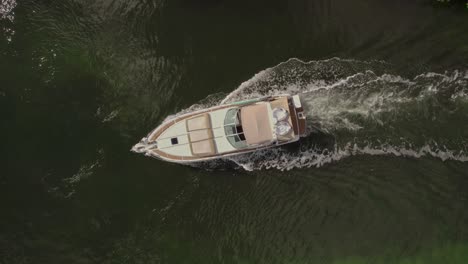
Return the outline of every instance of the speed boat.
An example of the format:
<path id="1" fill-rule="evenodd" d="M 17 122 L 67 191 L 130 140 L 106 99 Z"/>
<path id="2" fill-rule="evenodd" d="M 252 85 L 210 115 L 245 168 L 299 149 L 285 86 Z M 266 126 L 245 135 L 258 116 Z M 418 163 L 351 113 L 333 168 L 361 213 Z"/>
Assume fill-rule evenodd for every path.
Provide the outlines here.
<path id="1" fill-rule="evenodd" d="M 140 153 L 166 161 L 180 163 L 189 163 L 212 160 L 274 147 L 298 141 L 306 132 L 306 118 L 299 95 L 286 95 L 270 96 L 211 107 L 177 116 L 165 121 L 151 132 L 131 149 L 135 152 Z"/>

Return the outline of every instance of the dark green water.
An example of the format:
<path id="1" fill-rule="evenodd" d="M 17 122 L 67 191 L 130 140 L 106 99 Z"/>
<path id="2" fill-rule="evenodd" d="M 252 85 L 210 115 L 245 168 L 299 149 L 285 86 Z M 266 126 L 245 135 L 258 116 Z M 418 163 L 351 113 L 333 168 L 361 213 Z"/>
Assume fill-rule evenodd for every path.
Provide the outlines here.
<path id="1" fill-rule="evenodd" d="M 298 0 L 286 1 L 100 0 L 96 1 L 76 0 L 23 1 L 1 0 L 0 5 L 0 160 L 0 263 L 425 263 L 468 263 L 468 10 L 462 0 L 443 5 L 434 1 Z M 131 146 L 169 115 L 224 102 L 283 92 L 302 93 L 309 117 L 309 135 L 296 145 L 193 167 L 170 164 L 129 152 Z"/>

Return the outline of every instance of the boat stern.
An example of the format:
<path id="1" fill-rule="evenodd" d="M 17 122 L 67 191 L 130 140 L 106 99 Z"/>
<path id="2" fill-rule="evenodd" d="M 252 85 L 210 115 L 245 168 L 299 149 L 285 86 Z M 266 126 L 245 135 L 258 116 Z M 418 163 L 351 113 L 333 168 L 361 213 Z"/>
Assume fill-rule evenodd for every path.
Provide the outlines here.
<path id="1" fill-rule="evenodd" d="M 293 122 L 299 136 L 304 137 L 302 136 L 306 136 L 307 133 L 306 128 L 306 115 L 304 109 L 302 105 L 301 100 L 299 95 L 295 95 L 291 97 L 290 107 L 290 111 L 294 113 L 293 118 Z"/>

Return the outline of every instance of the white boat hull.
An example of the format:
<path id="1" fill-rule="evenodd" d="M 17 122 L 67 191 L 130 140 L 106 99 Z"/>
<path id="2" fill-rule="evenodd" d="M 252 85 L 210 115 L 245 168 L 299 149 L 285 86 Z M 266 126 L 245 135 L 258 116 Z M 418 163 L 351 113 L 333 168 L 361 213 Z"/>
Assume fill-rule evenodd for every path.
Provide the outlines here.
<path id="1" fill-rule="evenodd" d="M 281 95 L 267 97 L 217 106 L 177 116 L 163 123 L 151 132 L 137 144 L 133 146 L 132 151 L 170 162 L 185 164 L 225 158 L 283 145 L 298 141 L 300 137 L 305 134 L 305 115 L 298 96 Z M 273 117 L 271 110 L 281 108 L 280 114 L 284 120 L 279 123 L 291 128 L 285 135 L 275 133 L 278 123 Z M 285 110 L 288 115 L 283 118 Z M 242 112 L 243 119 L 239 118 Z M 262 117 L 267 116 L 268 120 Z M 236 115 L 231 114 L 236 111 Z M 282 129 L 277 129 L 281 133 Z"/>

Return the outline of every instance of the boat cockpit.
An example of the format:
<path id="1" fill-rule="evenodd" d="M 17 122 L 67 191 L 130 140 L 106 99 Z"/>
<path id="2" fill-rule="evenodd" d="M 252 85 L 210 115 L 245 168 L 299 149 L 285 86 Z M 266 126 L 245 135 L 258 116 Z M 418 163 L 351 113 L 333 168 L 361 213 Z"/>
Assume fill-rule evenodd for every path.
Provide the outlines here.
<path id="1" fill-rule="evenodd" d="M 246 148 L 247 144 L 245 136 L 242 125 L 240 113 L 241 112 L 239 108 L 235 108 L 233 109 L 229 109 L 226 114 L 224 121 L 224 129 L 226 137 L 229 142 L 234 148 L 239 149 Z"/>

